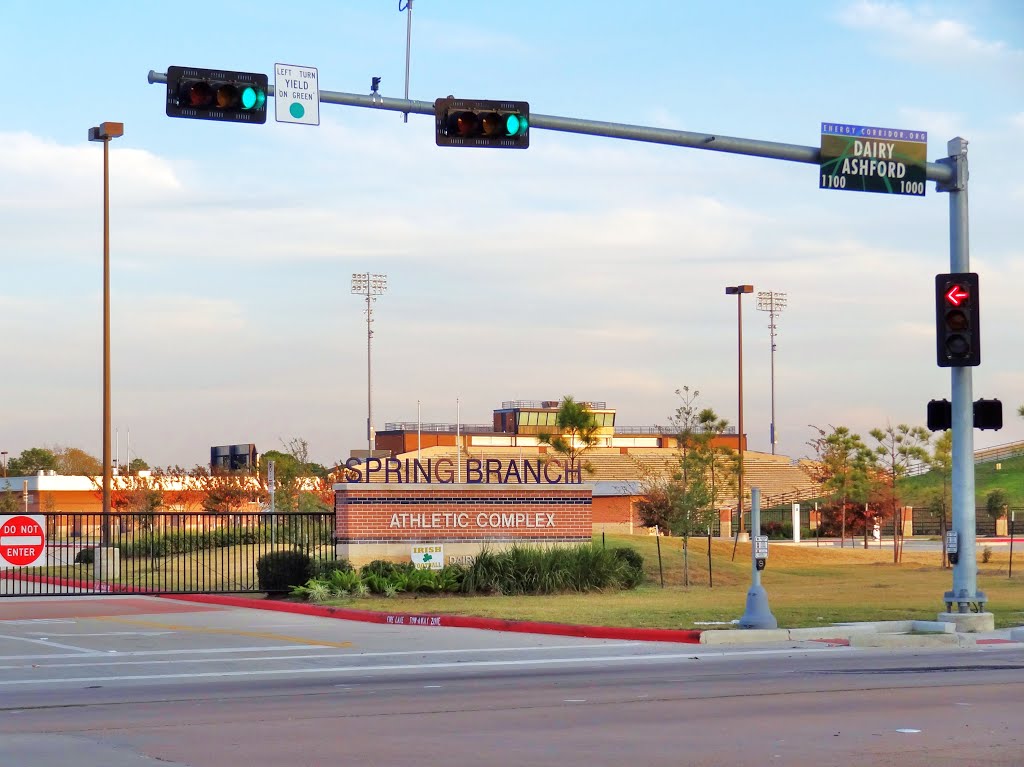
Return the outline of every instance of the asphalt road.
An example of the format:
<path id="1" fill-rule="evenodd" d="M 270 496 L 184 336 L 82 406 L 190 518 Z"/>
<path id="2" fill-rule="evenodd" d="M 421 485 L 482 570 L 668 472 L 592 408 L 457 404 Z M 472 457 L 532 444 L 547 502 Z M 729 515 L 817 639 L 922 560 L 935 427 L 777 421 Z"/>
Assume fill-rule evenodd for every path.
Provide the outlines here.
<path id="1" fill-rule="evenodd" d="M 748 765 L 987 765 L 1020 767 L 1024 760 L 1024 649 L 1018 644 L 949 650 L 879 651 L 805 643 L 740 648 L 581 639 L 448 628 L 370 624 L 255 610 L 214 607 L 142 597 L 0 599 L 0 765 L 15 767 L 174 767 L 369 765 L 706 765 L 741 767 Z"/>

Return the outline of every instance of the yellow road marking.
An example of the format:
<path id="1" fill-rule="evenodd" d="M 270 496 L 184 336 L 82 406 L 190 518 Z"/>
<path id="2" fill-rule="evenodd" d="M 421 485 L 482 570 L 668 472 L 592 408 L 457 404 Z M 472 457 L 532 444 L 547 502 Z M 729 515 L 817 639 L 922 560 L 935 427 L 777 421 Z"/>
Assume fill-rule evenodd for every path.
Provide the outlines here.
<path id="1" fill-rule="evenodd" d="M 112 616 L 97 616 L 95 620 L 150 627 L 168 630 L 198 633 L 240 636 L 251 638 L 256 638 L 310 645 L 340 648 L 349 648 L 353 646 L 353 642 L 333 642 L 261 632 L 240 631 L 227 629 L 207 628 L 164 623 L 156 621 L 124 618 Z"/>

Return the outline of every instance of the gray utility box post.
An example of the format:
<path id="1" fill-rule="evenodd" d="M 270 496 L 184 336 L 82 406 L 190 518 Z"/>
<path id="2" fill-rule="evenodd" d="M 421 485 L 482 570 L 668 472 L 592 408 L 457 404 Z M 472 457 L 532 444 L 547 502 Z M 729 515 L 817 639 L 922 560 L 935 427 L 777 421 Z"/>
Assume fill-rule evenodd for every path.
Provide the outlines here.
<path id="1" fill-rule="evenodd" d="M 761 570 L 765 567 L 768 556 L 767 538 L 761 536 L 760 525 L 760 489 L 755 487 L 751 489 L 752 510 L 751 517 L 751 538 L 752 584 L 747 593 L 746 607 L 745 612 L 738 624 L 741 629 L 776 629 L 778 624 L 769 607 L 767 593 L 761 583 Z"/>

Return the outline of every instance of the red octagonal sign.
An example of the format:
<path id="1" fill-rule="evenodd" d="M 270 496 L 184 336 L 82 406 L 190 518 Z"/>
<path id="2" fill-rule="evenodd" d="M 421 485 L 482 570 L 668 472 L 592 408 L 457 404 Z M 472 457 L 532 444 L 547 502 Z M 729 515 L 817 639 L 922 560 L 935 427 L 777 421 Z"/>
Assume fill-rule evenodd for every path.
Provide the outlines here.
<path id="1" fill-rule="evenodd" d="M 0 517 L 0 568 L 15 567 L 36 566 L 45 565 L 45 517 L 41 516 L 17 515 Z"/>

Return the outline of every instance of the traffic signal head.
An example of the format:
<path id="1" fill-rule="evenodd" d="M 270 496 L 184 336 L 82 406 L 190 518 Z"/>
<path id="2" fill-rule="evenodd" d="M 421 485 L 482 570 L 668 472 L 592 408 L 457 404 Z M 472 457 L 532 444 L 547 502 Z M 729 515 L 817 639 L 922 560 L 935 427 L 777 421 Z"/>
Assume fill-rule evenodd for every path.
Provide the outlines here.
<path id="1" fill-rule="evenodd" d="M 950 429 L 952 424 L 951 403 L 945 399 L 940 400 L 930 400 L 927 405 L 927 428 L 931 431 L 944 431 Z"/>
<path id="2" fill-rule="evenodd" d="M 266 122 L 266 103 L 268 87 L 268 78 L 265 74 L 170 66 L 167 72 L 167 92 L 166 115 L 173 117 L 255 123 L 262 124 Z"/>
<path id="3" fill-rule="evenodd" d="M 973 402 L 973 416 L 975 428 L 983 430 L 1000 430 L 1003 426 L 1002 402 L 997 399 L 986 399 L 982 398 Z"/>
<path id="4" fill-rule="evenodd" d="M 525 102 L 457 99 L 450 97 L 435 100 L 435 141 L 438 146 L 459 146 L 513 148 L 527 148 L 529 144 L 529 104 Z"/>
<path id="5" fill-rule="evenodd" d="M 959 367 L 976 366 L 980 364 L 980 329 L 979 316 L 978 277 L 977 273 L 936 274 L 935 284 L 937 363 L 940 367 Z"/>

